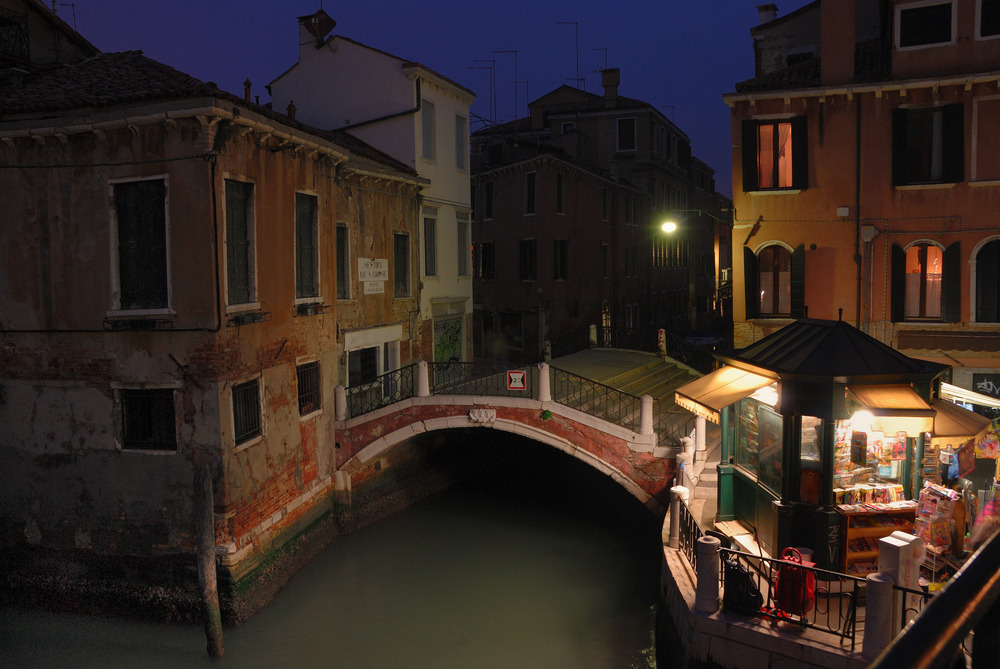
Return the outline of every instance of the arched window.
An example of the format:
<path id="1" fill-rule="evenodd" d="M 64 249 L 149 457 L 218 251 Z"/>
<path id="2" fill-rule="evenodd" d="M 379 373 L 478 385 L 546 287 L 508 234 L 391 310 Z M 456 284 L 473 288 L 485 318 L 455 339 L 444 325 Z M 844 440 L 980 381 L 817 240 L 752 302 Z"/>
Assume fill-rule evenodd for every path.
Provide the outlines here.
<path id="1" fill-rule="evenodd" d="M 1000 322 L 1000 240 L 993 240 L 982 247 L 976 255 L 976 322 Z"/>
<path id="2" fill-rule="evenodd" d="M 757 258 L 759 273 L 759 315 L 764 316 L 790 315 L 791 311 L 791 253 L 782 246 L 772 245 L 761 250 Z"/>
<path id="3" fill-rule="evenodd" d="M 943 255 L 940 248 L 933 244 L 923 243 L 909 247 L 906 252 L 905 318 L 919 318 L 936 319 L 941 317 L 941 285 L 943 270 Z"/>

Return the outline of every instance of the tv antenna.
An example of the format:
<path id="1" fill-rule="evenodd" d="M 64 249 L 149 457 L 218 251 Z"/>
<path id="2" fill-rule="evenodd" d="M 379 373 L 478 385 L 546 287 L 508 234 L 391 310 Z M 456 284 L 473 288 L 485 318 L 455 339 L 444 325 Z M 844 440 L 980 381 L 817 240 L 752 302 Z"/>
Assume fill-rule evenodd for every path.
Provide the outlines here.
<path id="1" fill-rule="evenodd" d="M 556 23 L 560 25 L 573 25 L 575 30 L 576 47 L 575 51 L 576 63 L 576 75 L 575 80 L 577 84 L 577 88 L 583 88 L 584 79 L 580 77 L 579 62 L 579 50 L 578 27 L 578 22 L 572 21 L 557 21 Z"/>

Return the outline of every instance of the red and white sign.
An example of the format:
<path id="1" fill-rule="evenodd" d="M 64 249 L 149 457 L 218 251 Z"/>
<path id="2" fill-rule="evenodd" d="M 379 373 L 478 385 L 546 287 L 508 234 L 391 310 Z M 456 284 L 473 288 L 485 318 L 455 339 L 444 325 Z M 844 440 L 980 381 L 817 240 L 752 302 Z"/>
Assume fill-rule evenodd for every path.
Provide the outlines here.
<path id="1" fill-rule="evenodd" d="M 507 371 L 507 390 L 526 390 L 526 371 Z"/>

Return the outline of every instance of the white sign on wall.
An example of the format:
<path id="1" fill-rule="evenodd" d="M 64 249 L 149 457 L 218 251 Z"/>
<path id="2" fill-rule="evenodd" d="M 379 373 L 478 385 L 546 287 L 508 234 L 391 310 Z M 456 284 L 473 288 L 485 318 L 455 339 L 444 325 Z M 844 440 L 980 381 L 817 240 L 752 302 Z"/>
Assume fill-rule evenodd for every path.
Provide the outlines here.
<path id="1" fill-rule="evenodd" d="M 364 294 L 383 294 L 385 282 L 383 281 L 363 281 L 364 290 Z"/>
<path id="2" fill-rule="evenodd" d="M 383 259 L 358 258 L 358 275 L 359 281 L 365 282 L 370 281 L 385 282 L 388 278 L 388 259 Z"/>

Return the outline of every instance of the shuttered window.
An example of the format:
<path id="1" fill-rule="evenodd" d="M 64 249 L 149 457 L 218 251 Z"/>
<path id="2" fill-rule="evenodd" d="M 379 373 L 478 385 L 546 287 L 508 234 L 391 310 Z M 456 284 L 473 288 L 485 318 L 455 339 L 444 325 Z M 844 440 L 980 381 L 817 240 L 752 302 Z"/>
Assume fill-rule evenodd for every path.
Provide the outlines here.
<path id="1" fill-rule="evenodd" d="M 166 216 L 166 186 L 164 180 L 147 180 L 113 185 L 118 237 L 118 259 L 119 309 L 126 310 L 162 309 L 168 307 Z"/>

